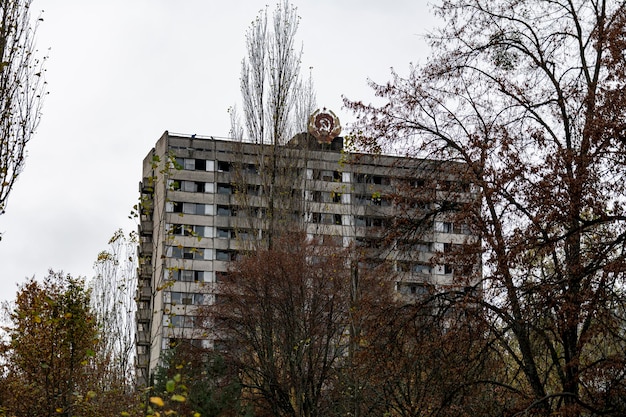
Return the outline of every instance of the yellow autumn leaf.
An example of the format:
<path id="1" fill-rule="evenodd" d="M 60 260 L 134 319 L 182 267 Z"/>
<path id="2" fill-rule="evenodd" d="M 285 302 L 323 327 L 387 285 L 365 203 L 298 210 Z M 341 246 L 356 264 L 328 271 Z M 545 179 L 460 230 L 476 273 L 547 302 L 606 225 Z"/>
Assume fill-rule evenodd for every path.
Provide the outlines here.
<path id="1" fill-rule="evenodd" d="M 158 397 L 150 397 L 149 401 L 153 404 L 157 405 L 158 406 L 162 407 L 164 406 L 164 402 L 162 398 Z"/>
<path id="2" fill-rule="evenodd" d="M 181 402 L 185 402 L 186 400 L 187 399 L 183 396 L 178 394 L 175 394 L 171 397 L 172 401 Z"/>

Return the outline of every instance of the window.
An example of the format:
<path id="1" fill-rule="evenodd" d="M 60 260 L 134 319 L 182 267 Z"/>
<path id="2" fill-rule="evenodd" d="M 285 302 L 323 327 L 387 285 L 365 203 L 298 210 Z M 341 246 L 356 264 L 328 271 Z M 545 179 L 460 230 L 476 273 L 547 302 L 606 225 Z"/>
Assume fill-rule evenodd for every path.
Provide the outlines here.
<path id="1" fill-rule="evenodd" d="M 396 264 L 396 270 L 399 272 L 409 272 L 411 267 L 410 266 L 410 262 L 406 261 L 397 261 Z"/>
<path id="2" fill-rule="evenodd" d="M 183 225 L 179 224 L 172 224 L 174 225 L 170 225 L 170 233 L 173 235 L 183 235 Z"/>
<path id="3" fill-rule="evenodd" d="M 195 225 L 172 224 L 170 227 L 170 232 L 172 235 L 183 236 L 207 237 L 207 231 L 205 226 Z"/>
<path id="4" fill-rule="evenodd" d="M 470 229 L 468 225 L 463 223 L 441 222 L 435 222 L 435 231 L 444 233 L 465 234 L 467 235 L 471 233 Z"/>
<path id="5" fill-rule="evenodd" d="M 467 235 L 471 234 L 471 231 L 468 225 L 464 223 L 459 223 L 461 224 L 455 224 L 454 227 L 454 233 Z"/>
<path id="6" fill-rule="evenodd" d="M 182 247 L 175 246 L 170 247 L 169 255 L 173 258 L 181 259 L 200 260 L 204 259 L 205 253 L 205 249 L 201 248 Z"/>
<path id="7" fill-rule="evenodd" d="M 246 187 L 246 194 L 250 196 L 258 196 L 262 195 L 262 190 L 260 185 L 248 184 Z"/>
<path id="8" fill-rule="evenodd" d="M 205 183 L 203 182 L 189 181 L 182 181 L 181 187 L 182 191 L 191 192 L 205 192 Z"/>
<path id="9" fill-rule="evenodd" d="M 232 165 L 230 162 L 226 161 L 218 161 L 217 163 L 218 171 L 223 172 L 229 172 L 231 169 Z"/>
<path id="10" fill-rule="evenodd" d="M 233 209 L 229 206 L 224 206 L 218 205 L 217 208 L 217 215 L 220 216 L 231 216 L 235 213 L 233 213 Z"/>
<path id="11" fill-rule="evenodd" d="M 209 273 L 204 271 L 186 270 L 178 269 L 174 269 L 171 274 L 172 278 L 176 281 L 187 282 L 205 282 L 207 277 Z"/>
<path id="12" fill-rule="evenodd" d="M 410 296 L 421 297 L 429 294 L 430 290 L 428 285 L 424 283 L 410 283 L 398 282 L 396 285 L 396 289 L 399 293 Z"/>
<path id="13" fill-rule="evenodd" d="M 202 182 L 181 180 L 169 180 L 169 184 L 170 190 L 174 191 L 195 192 L 205 192 L 207 187 L 206 188 L 206 183 Z"/>
<path id="14" fill-rule="evenodd" d="M 426 274 L 430 274 L 431 270 L 429 265 L 420 263 L 413 263 L 411 267 L 411 272 L 416 273 Z"/>
<path id="15" fill-rule="evenodd" d="M 170 292 L 170 303 L 173 305 L 203 305 L 209 299 L 203 294 L 198 293 L 176 292 Z M 204 299 L 207 298 L 207 300 Z"/>
<path id="16" fill-rule="evenodd" d="M 339 171 L 315 169 L 313 171 L 313 180 L 319 180 L 329 182 L 339 182 L 342 180 L 342 176 Z"/>
<path id="17" fill-rule="evenodd" d="M 171 208 L 168 211 L 176 213 L 182 213 L 183 211 L 183 203 L 179 202 L 173 202 L 167 206 L 171 206 L 167 208 Z"/>
<path id="18" fill-rule="evenodd" d="M 258 170 L 255 164 L 244 164 L 243 168 L 245 171 L 246 172 L 250 174 L 258 174 Z"/>
<path id="19" fill-rule="evenodd" d="M 390 185 L 391 183 L 390 177 L 382 176 L 378 175 L 362 174 L 356 174 L 356 182 L 359 183 L 371 184 L 382 185 Z"/>
<path id="20" fill-rule="evenodd" d="M 381 248 L 383 244 L 383 240 L 379 238 L 365 237 L 356 237 L 356 243 L 358 247 L 371 248 Z"/>
<path id="21" fill-rule="evenodd" d="M 187 235 L 199 237 L 206 237 L 207 235 L 205 230 L 205 226 L 195 225 L 186 230 L 189 232 Z"/>
<path id="22" fill-rule="evenodd" d="M 199 210 L 204 208 L 203 207 L 203 205 L 192 203 L 183 203 L 183 213 L 188 214 L 196 214 L 198 209 Z M 202 206 L 202 207 L 198 207 L 198 206 Z"/>
<path id="23" fill-rule="evenodd" d="M 176 166 L 181 168 L 185 170 L 199 170 L 206 171 L 207 161 L 203 159 L 178 158 L 177 158 L 176 159 Z"/>
<path id="24" fill-rule="evenodd" d="M 206 165 L 207 167 L 206 160 L 202 159 L 201 159 L 195 159 L 195 170 L 207 171 L 206 170 Z"/>
<path id="25" fill-rule="evenodd" d="M 379 193 L 375 193 L 371 195 L 355 195 L 355 201 L 357 205 L 374 205 L 386 207 L 391 206 L 391 201 L 388 197 L 384 197 Z"/>
<path id="26" fill-rule="evenodd" d="M 207 205 L 198 203 L 168 202 L 166 205 L 166 211 L 176 213 L 191 214 L 204 215 L 207 209 Z"/>
<path id="27" fill-rule="evenodd" d="M 459 181 L 443 180 L 439 181 L 437 185 L 439 189 L 444 191 L 461 192 L 470 192 L 471 188 L 471 183 L 466 181 Z"/>
<path id="28" fill-rule="evenodd" d="M 421 188 L 425 186 L 426 184 L 426 180 L 422 178 L 418 178 L 411 181 L 411 186 L 415 188 Z"/>
<path id="29" fill-rule="evenodd" d="M 426 242 L 417 240 L 408 239 L 406 240 L 402 240 L 398 241 L 398 249 L 406 251 L 431 252 L 432 251 L 432 247 L 430 242 Z"/>
<path id="30" fill-rule="evenodd" d="M 175 191 L 181 190 L 181 181 L 173 180 L 168 180 L 168 186 L 170 190 Z"/>
<path id="31" fill-rule="evenodd" d="M 447 265 L 444 265 L 444 274 L 451 274 L 453 273 L 453 269 L 452 265 L 449 264 L 445 264 Z"/>
<path id="32" fill-rule="evenodd" d="M 233 215 L 243 217 L 248 217 L 261 218 L 265 217 L 265 209 L 261 207 L 248 207 L 250 208 L 245 208 L 233 209 Z"/>
<path id="33" fill-rule="evenodd" d="M 321 224 L 329 224 L 342 225 L 342 217 L 340 214 L 326 213 L 322 213 L 313 212 L 311 215 L 311 222 Z"/>
<path id="34" fill-rule="evenodd" d="M 232 188 L 230 184 L 218 183 L 217 186 L 217 193 L 220 194 L 228 195 L 232 194 Z"/>
<path id="35" fill-rule="evenodd" d="M 453 224 L 450 222 L 440 222 L 439 224 L 438 222 L 439 230 L 436 230 L 443 233 L 452 233 L 453 229 Z"/>
<path id="36" fill-rule="evenodd" d="M 313 201 L 323 203 L 341 203 L 341 193 L 334 192 L 314 191 L 313 194 Z"/>
<path id="37" fill-rule="evenodd" d="M 242 231 L 239 231 L 236 235 L 237 238 L 243 241 L 255 240 L 255 237 L 254 232 L 246 230 Z"/>
<path id="38" fill-rule="evenodd" d="M 230 229 L 218 228 L 217 231 L 217 238 L 223 238 L 221 239 L 227 238 L 231 238 L 232 232 L 232 230 Z"/>
<path id="39" fill-rule="evenodd" d="M 229 272 L 223 271 L 216 271 L 215 274 L 217 283 L 221 283 L 228 282 L 230 278 L 230 276 Z"/>
<path id="40" fill-rule="evenodd" d="M 177 315 L 164 315 L 163 317 L 164 325 L 168 327 L 181 328 L 195 328 L 195 323 L 199 320 L 195 316 Z"/>
<path id="41" fill-rule="evenodd" d="M 232 251 L 224 250 L 216 250 L 216 258 L 214 259 L 221 261 L 232 261 L 236 259 L 236 252 Z"/>
<path id="42" fill-rule="evenodd" d="M 324 195 L 325 193 L 321 191 L 313 191 L 313 196 L 312 200 L 315 202 L 325 202 L 323 201 Z"/>
<path id="43" fill-rule="evenodd" d="M 386 219 L 377 217 L 373 217 L 355 216 L 355 225 L 358 227 L 382 227 L 386 226 Z"/>

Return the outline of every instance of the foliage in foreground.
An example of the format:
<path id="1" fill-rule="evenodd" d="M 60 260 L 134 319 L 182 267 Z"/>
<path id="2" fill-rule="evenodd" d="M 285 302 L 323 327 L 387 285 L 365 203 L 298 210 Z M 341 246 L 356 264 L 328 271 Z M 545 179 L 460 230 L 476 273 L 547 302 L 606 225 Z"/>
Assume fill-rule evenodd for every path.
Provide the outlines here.
<path id="1" fill-rule="evenodd" d="M 449 0 L 437 9 L 447 25 L 431 38 L 434 58 L 426 65 L 412 68 L 407 78 L 394 73 L 391 83 L 371 86 L 387 103 L 379 107 L 356 102 L 346 103 L 359 113 L 357 142 L 373 149 L 402 146 L 410 155 L 464 163 L 459 177 L 482 193 L 476 203 L 454 204 L 442 197 L 427 215 L 447 217 L 451 223 L 467 225 L 482 241 L 483 267 L 482 281 L 472 303 L 466 304 L 465 297 L 450 291 L 447 298 L 460 307 L 479 304 L 485 313 L 485 350 L 472 360 L 482 361 L 489 354 L 507 364 L 506 371 L 493 372 L 487 380 L 475 381 L 498 390 L 506 401 L 505 412 L 571 416 L 590 415 L 623 415 L 626 411 L 626 337 L 626 295 L 626 201 L 626 146 L 625 137 L 626 61 L 623 53 L 626 42 L 626 5 L 625 1 Z M 476 255 L 465 248 L 440 256 L 445 263 L 461 265 Z M 419 236 L 425 223 L 419 216 L 404 228 Z"/>

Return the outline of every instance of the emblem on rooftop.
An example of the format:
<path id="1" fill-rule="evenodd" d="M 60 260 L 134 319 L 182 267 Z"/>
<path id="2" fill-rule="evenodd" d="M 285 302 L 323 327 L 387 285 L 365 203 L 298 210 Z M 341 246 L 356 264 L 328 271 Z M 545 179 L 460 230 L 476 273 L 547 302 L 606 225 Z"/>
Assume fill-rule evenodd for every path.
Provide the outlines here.
<path id="1" fill-rule="evenodd" d="M 316 138 L 319 143 L 330 143 L 341 133 L 341 126 L 338 117 L 330 110 L 323 108 L 322 110 L 318 109 L 310 117 L 308 125 L 308 132 Z"/>

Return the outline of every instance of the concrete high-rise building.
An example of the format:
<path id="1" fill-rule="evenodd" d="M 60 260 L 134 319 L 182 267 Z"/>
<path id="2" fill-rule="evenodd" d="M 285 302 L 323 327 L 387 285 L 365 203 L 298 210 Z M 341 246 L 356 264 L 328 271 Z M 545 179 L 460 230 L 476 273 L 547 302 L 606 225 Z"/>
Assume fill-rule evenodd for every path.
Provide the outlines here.
<path id="1" fill-rule="evenodd" d="M 137 300 L 137 376 L 139 384 L 146 384 L 162 353 L 174 343 L 183 340 L 196 345 L 210 346 L 211 341 L 194 323 L 197 306 L 215 302 L 214 284 L 224 278 L 229 264 L 243 250 L 267 244 L 273 231 L 299 224 L 310 236 L 316 236 L 325 243 L 346 247 L 353 245 L 369 251 L 372 261 L 385 261 L 391 265 L 399 296 L 416 296 L 434 287 L 456 285 L 458 274 L 469 274 L 467 267 L 433 263 L 433 257 L 453 246 L 474 240 L 465 224 L 457 224 L 443 213 L 422 217 L 420 233 L 385 239 L 390 226 L 413 213 L 429 211 L 436 205 L 465 201 L 476 197 L 471 185 L 463 182 L 458 175 L 462 166 L 448 162 L 383 155 L 361 154 L 346 152 L 341 136 L 320 144 L 311 134 L 298 135 L 286 144 L 278 146 L 251 143 L 208 137 L 177 135 L 165 132 L 144 160 L 140 208 L 139 282 Z M 477 270 L 478 262 L 469 269 Z"/>

